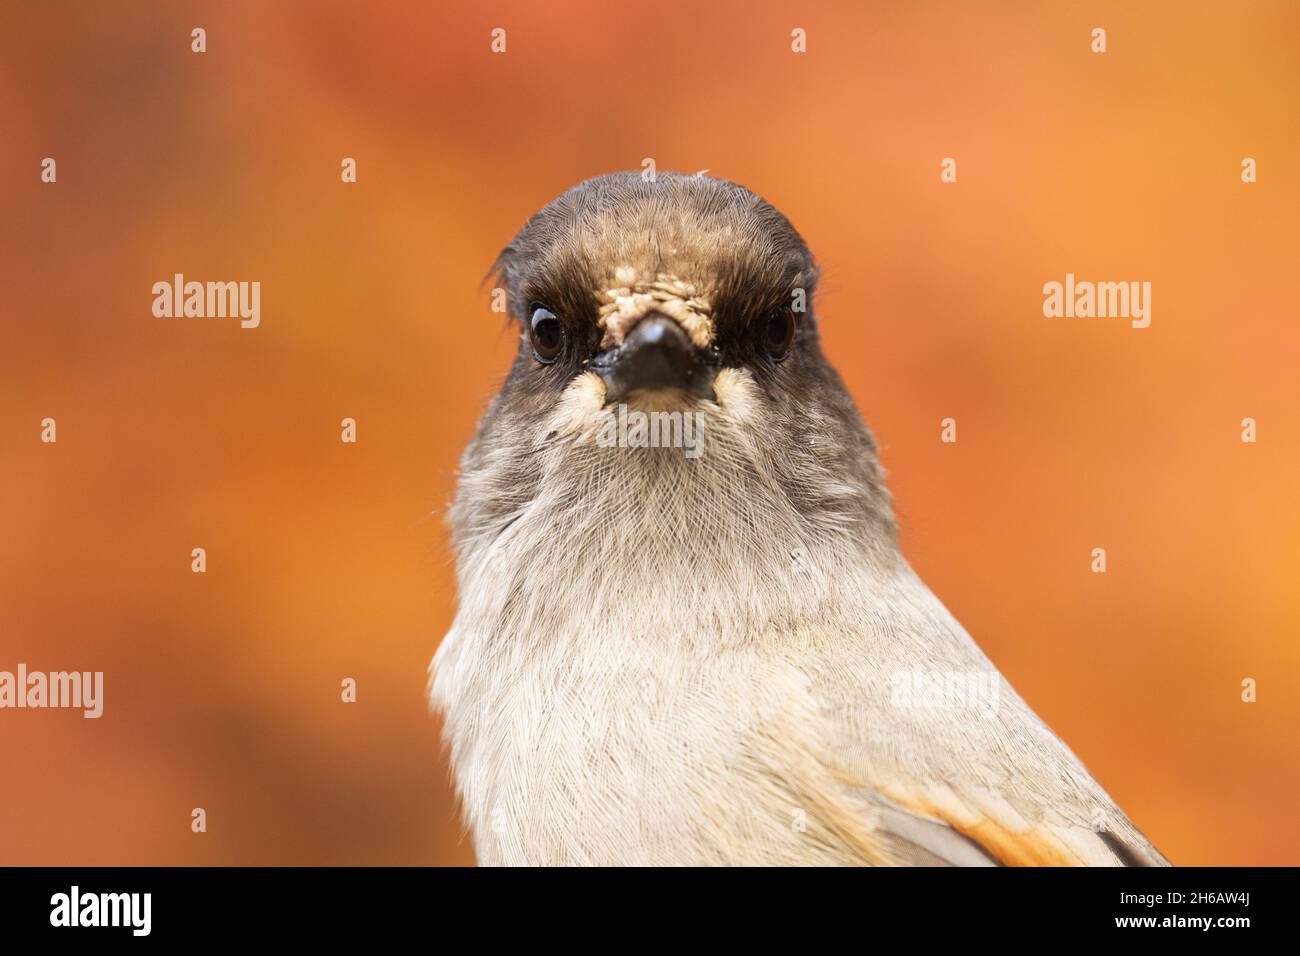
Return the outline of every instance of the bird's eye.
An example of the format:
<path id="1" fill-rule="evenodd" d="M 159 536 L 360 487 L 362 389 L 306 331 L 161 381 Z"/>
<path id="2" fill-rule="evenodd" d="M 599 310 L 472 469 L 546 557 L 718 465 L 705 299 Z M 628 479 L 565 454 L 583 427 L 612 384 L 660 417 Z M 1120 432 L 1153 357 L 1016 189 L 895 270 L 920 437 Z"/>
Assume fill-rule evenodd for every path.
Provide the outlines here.
<path id="1" fill-rule="evenodd" d="M 781 361 L 788 355 L 796 332 L 796 320 L 793 310 L 788 307 L 781 307 L 768 314 L 758 325 L 758 332 L 762 348 L 774 360 Z"/>
<path id="2" fill-rule="evenodd" d="M 538 305 L 533 311 L 530 323 L 530 340 L 535 356 L 540 363 L 547 364 L 554 362 L 561 352 L 564 342 L 564 329 L 562 324 L 552 312 L 544 307 Z"/>

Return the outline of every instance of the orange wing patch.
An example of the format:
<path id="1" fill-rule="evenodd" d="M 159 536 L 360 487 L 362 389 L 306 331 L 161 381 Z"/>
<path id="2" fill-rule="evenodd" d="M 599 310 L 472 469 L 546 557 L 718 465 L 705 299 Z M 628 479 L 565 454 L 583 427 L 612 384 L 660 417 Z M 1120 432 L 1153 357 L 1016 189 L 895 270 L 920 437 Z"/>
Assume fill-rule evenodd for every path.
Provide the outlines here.
<path id="1" fill-rule="evenodd" d="M 981 793 L 977 800 L 968 795 L 962 796 L 946 785 L 933 785 L 918 789 L 890 785 L 880 787 L 881 792 L 895 803 L 911 812 L 949 825 L 957 832 L 979 844 L 992 856 L 1006 866 L 1115 866 L 1119 861 L 1103 842 L 1087 828 L 1031 824 L 1003 799 L 992 792 Z"/>

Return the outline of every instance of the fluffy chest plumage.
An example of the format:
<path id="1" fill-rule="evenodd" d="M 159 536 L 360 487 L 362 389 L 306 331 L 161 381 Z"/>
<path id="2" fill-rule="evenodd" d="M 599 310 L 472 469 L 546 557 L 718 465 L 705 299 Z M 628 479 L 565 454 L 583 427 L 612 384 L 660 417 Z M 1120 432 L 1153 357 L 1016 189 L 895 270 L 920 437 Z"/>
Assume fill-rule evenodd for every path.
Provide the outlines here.
<path id="1" fill-rule="evenodd" d="M 807 735 L 819 723 L 805 677 L 794 663 L 749 645 L 716 653 L 665 658 L 635 634 L 550 634 L 545 653 L 497 658 L 485 650 L 490 638 L 458 628 L 447 637 L 436 662 L 435 696 L 447 717 L 457 779 L 482 864 L 632 864 L 817 862 L 840 853 L 806 838 L 808 817 L 822 812 L 820 795 L 807 792 L 814 774 L 790 773 L 795 764 L 817 765 L 817 742 Z"/>
<path id="2" fill-rule="evenodd" d="M 458 532 L 459 613 L 434 662 L 433 700 L 445 714 L 454 772 L 481 860 L 486 863 L 702 863 L 845 861 L 853 857 L 852 839 L 807 838 L 808 822 L 842 811 L 824 741 L 834 740 L 808 686 L 808 665 L 845 647 L 843 621 L 859 618 L 862 596 L 875 593 L 862 529 L 869 513 L 856 488 L 831 474 L 820 444 L 793 456 L 759 448 L 765 436 L 754 384 L 742 375 L 718 375 L 718 403 L 710 405 L 705 454 L 692 460 L 677 449 L 606 448 L 589 440 L 601 403 L 600 391 L 578 380 L 528 444 L 503 426 L 488 429 L 468 455 L 453 520 Z M 803 469 L 796 493 L 787 479 L 792 460 Z"/>

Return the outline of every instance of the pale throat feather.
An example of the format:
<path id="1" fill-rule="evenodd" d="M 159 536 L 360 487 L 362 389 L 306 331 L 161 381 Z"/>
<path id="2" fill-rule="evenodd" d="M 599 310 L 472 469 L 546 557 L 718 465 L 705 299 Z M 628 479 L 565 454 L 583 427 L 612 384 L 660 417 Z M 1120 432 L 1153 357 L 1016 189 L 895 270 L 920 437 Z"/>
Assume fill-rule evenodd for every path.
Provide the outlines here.
<path id="1" fill-rule="evenodd" d="M 530 444 L 539 471 L 534 496 L 492 533 L 468 536 L 461 554 L 463 602 L 473 605 L 477 621 L 492 621 L 517 644 L 556 637 L 566 625 L 585 632 L 593 616 L 610 622 L 646 605 L 660 609 L 651 619 L 637 610 L 627 627 L 670 632 L 676 642 L 684 633 L 705 632 L 724 643 L 764 632 L 774 621 L 792 619 L 824 602 L 845 567 L 861 559 L 852 542 L 812 541 L 808 524 L 792 505 L 774 473 L 775 450 L 764 441 L 765 408 L 757 384 L 745 369 L 725 368 L 715 379 L 715 401 L 703 402 L 705 456 L 692 462 L 677 449 L 620 449 L 599 447 L 597 439 L 606 410 L 604 384 L 594 372 L 581 373 L 567 387 L 551 413 L 535 425 Z M 589 598 L 576 603 L 563 596 L 580 588 Z M 611 533 L 610 515 L 618 515 L 622 533 Z M 550 623 L 535 629 L 529 625 L 543 619 Z M 659 407 L 669 396 L 654 399 Z"/>

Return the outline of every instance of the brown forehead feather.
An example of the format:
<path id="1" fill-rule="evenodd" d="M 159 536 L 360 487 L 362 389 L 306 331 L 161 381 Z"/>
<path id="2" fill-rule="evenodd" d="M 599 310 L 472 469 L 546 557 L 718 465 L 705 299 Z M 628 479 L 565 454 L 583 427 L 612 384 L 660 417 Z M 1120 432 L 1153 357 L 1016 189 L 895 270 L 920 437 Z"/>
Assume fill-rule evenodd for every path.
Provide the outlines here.
<path id="1" fill-rule="evenodd" d="M 817 272 L 801 237 L 779 211 L 742 186 L 708 177 L 663 173 L 650 183 L 635 172 L 600 177 L 575 186 L 535 214 L 500 255 L 492 274 L 501 274 L 510 293 L 512 313 L 523 316 L 534 300 L 572 312 L 595 314 L 603 302 L 601 291 L 621 285 L 629 270 L 649 282 L 664 273 L 696 287 L 713 302 L 720 322 L 733 310 L 775 306 L 796 285 L 811 293 Z"/>

